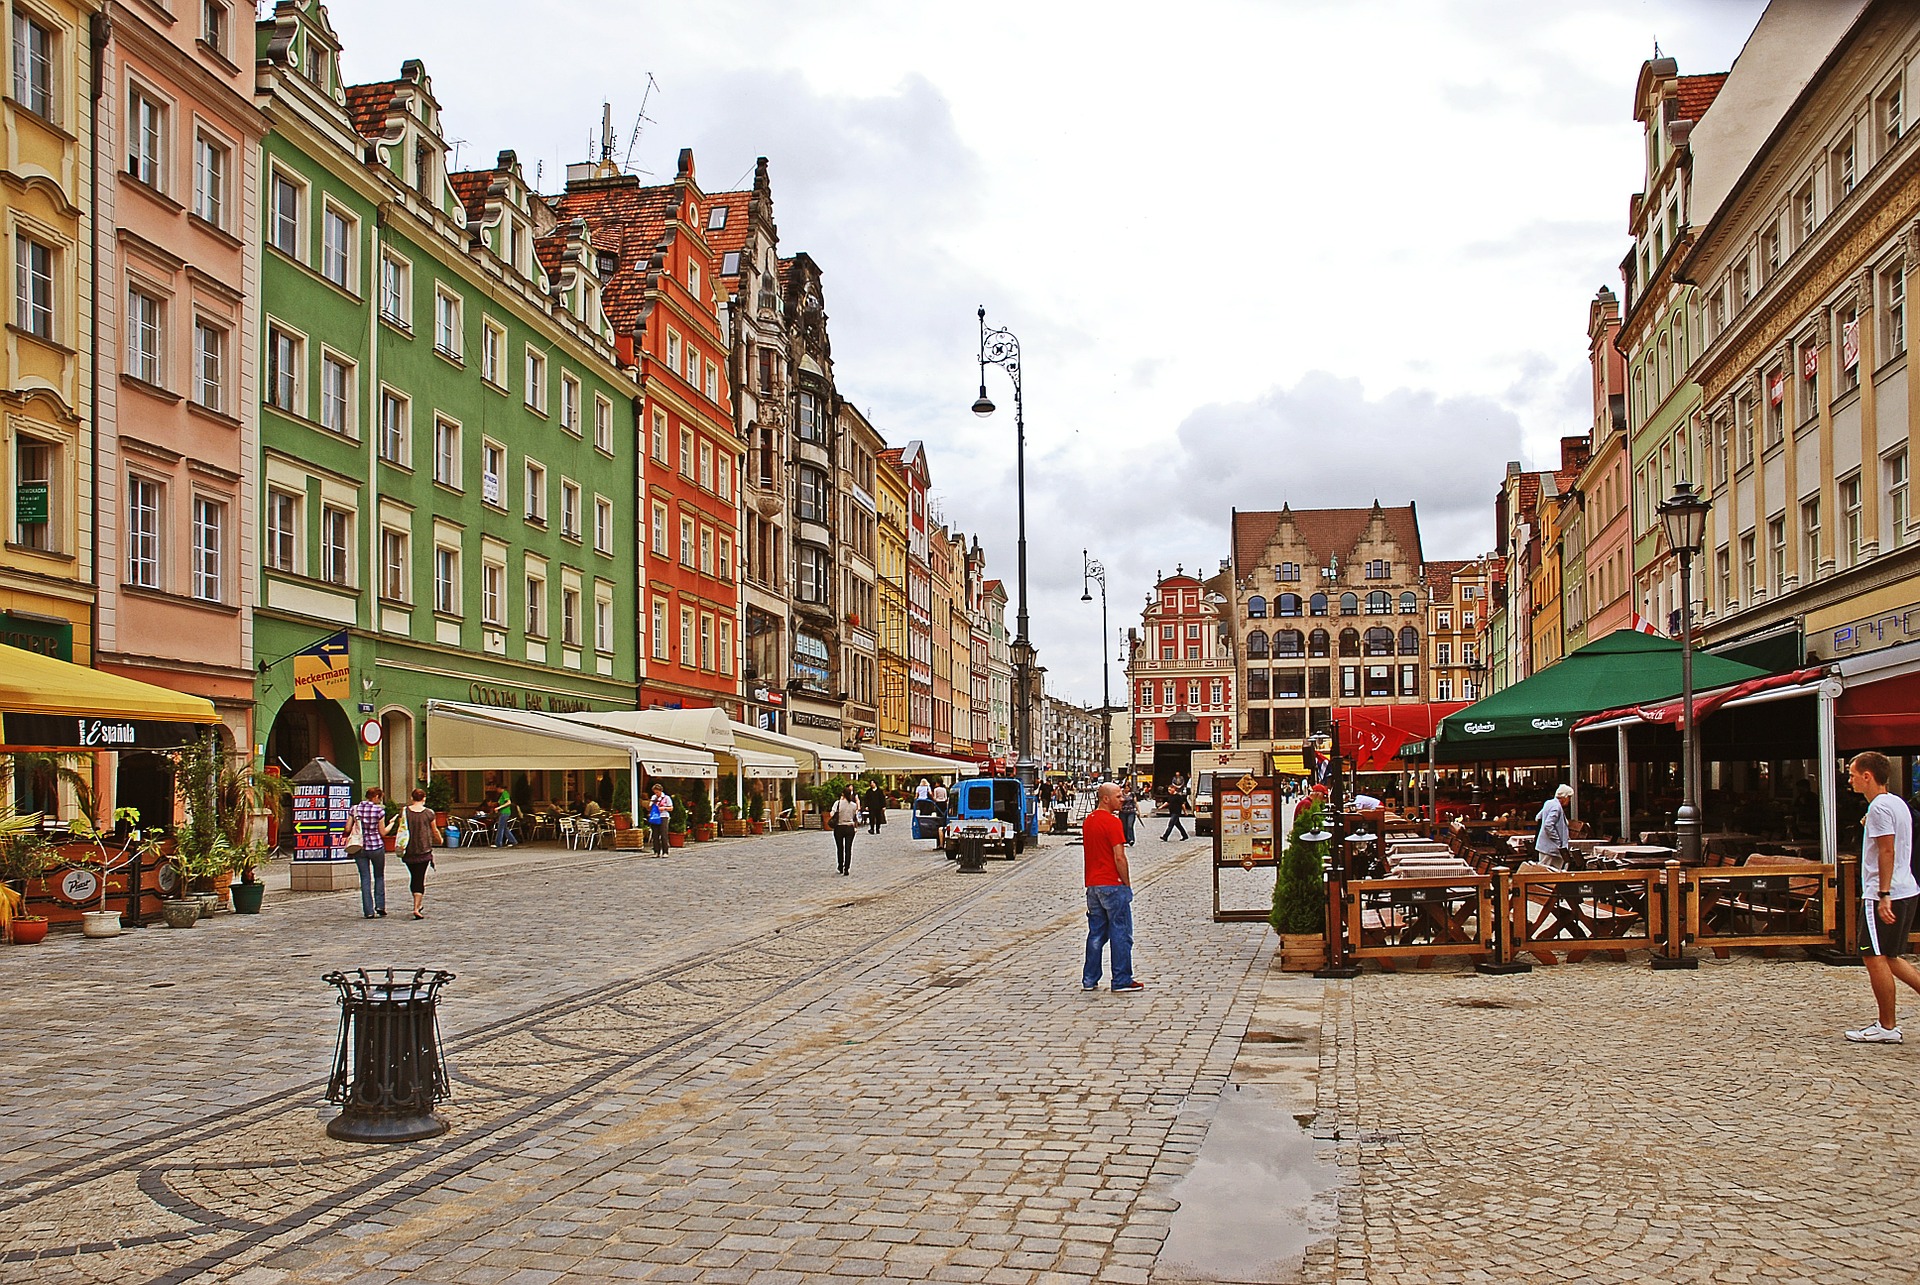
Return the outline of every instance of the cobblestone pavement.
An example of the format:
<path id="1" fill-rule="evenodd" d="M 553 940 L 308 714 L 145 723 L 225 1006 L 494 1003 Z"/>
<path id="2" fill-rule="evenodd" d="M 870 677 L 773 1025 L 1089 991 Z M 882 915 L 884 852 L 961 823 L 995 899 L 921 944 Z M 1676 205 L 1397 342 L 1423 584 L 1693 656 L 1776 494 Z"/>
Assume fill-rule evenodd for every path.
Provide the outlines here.
<path id="1" fill-rule="evenodd" d="M 264 916 L 10 951 L 0 1014 L 11 1040 L 0 1091 L 0 1280 L 117 1282 L 185 1280 L 524 1283 L 621 1280 L 794 1280 L 836 1276 L 983 1281 L 1145 1281 L 1168 1228 L 1173 1184 L 1191 1163 L 1266 976 L 1272 937 L 1259 925 L 1214 925 L 1201 843 L 1136 848 L 1143 995 L 1081 994 L 1077 979 L 1084 919 L 1076 849 L 1061 844 L 964 876 L 892 827 L 884 839 L 860 838 L 850 879 L 832 875 L 831 836 L 816 832 L 689 848 L 665 860 L 604 853 L 442 858 L 425 921 L 360 919 L 357 893 L 270 896 Z M 454 969 L 441 1012 L 456 1084 L 445 1137 L 374 1149 L 326 1139 L 319 1101 L 336 1015 L 318 975 L 334 967 L 391 964 Z"/>
<path id="2" fill-rule="evenodd" d="M 1641 955 L 1631 964 L 1592 963 L 1541 969 L 1516 977 L 1481 977 L 1467 971 L 1406 972 L 1325 984 L 1318 1132 L 1337 1153 L 1343 1176 L 1336 1243 L 1309 1255 L 1312 1280 L 1445 1285 L 1468 1282 L 1832 1282 L 1920 1279 L 1920 1047 L 1849 1045 L 1839 1031 L 1873 1016 L 1863 972 L 1785 959 L 1703 959 L 1697 972 L 1652 973 Z M 1911 1033 L 1920 1001 L 1902 991 Z"/>

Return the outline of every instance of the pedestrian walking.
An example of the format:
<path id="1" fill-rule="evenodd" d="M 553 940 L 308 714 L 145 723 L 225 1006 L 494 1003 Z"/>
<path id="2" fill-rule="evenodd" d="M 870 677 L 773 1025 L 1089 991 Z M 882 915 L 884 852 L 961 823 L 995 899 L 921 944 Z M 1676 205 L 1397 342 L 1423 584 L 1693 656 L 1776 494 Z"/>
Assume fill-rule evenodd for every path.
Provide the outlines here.
<path id="1" fill-rule="evenodd" d="M 507 786 L 503 783 L 500 789 L 495 810 L 495 843 L 496 847 L 517 846 L 518 842 L 512 828 L 512 819 L 515 807 Z"/>
<path id="2" fill-rule="evenodd" d="M 841 797 L 835 801 L 829 814 L 835 838 L 838 872 L 842 876 L 849 876 L 854 840 L 861 815 L 860 806 L 853 785 L 844 786 Z"/>
<path id="3" fill-rule="evenodd" d="M 356 842 L 361 846 L 353 854 L 359 878 L 364 918 L 385 917 L 384 857 L 385 853 L 386 815 L 382 789 L 375 787 L 366 791 L 361 802 L 353 810 L 347 845 L 350 851 Z"/>
<path id="4" fill-rule="evenodd" d="M 1920 970 L 1904 958 L 1920 897 L 1920 888 L 1912 868 L 1912 818 L 1904 801 L 1888 789 L 1892 766 L 1886 755 L 1871 751 L 1856 755 L 1849 763 L 1850 787 L 1869 801 L 1863 824 L 1860 949 L 1877 1010 L 1876 1021 L 1861 1029 L 1845 1031 L 1846 1039 L 1856 1042 L 1902 1043 L 1903 1036 L 1898 1023 L 1895 979 L 1920 992 Z"/>
<path id="5" fill-rule="evenodd" d="M 664 790 L 663 786 L 657 781 L 653 785 L 648 804 L 647 820 L 650 833 L 651 850 L 655 856 L 666 856 L 669 850 L 668 830 L 674 805 L 673 799 Z"/>
<path id="6" fill-rule="evenodd" d="M 1135 842 L 1135 832 L 1138 816 L 1138 802 L 1134 787 L 1128 786 L 1123 789 L 1119 813 L 1123 826 L 1125 844 L 1130 847 Z M 1095 810 L 1099 808 L 1098 793 L 1096 793 Z M 1104 784 L 1100 789 L 1105 790 Z"/>
<path id="7" fill-rule="evenodd" d="M 409 871 L 413 906 L 412 916 L 415 920 L 424 919 L 424 906 L 426 870 L 433 865 L 433 852 L 441 840 L 434 813 L 425 805 L 425 789 L 415 788 L 411 794 L 411 802 L 396 819 L 397 834 L 402 837 L 401 856 Z"/>
<path id="8" fill-rule="evenodd" d="M 1095 807 L 1082 823 L 1084 876 L 1088 929 L 1082 980 L 1083 991 L 1097 991 L 1101 978 L 1103 950 L 1110 949 L 1112 991 L 1119 993 L 1139 992 L 1146 986 L 1133 976 L 1133 897 L 1124 831 L 1118 812 L 1124 793 L 1116 783 L 1101 786 Z"/>
<path id="9" fill-rule="evenodd" d="M 1571 785 L 1562 783 L 1542 806 L 1536 816 L 1539 825 L 1534 844 L 1535 853 L 1542 864 L 1557 870 L 1569 870 L 1573 866 L 1569 823 L 1565 808 L 1575 794 Z"/>
<path id="10" fill-rule="evenodd" d="M 870 835 L 880 835 L 886 820 L 886 794 L 879 782 L 872 782 L 862 800 L 862 804 Z"/>
<path id="11" fill-rule="evenodd" d="M 1182 821 L 1187 805 L 1187 792 L 1183 777 L 1177 773 L 1170 782 L 1167 791 L 1168 823 L 1161 837 L 1161 841 L 1166 841 L 1174 830 L 1178 829 L 1182 841 L 1187 840 L 1189 836 Z"/>

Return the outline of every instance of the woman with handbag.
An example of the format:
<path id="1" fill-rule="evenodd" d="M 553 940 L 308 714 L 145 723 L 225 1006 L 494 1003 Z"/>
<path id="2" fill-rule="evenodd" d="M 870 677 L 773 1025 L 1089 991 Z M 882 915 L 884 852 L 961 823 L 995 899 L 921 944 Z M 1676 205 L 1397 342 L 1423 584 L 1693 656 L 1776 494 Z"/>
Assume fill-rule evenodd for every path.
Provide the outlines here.
<path id="1" fill-rule="evenodd" d="M 852 785 L 847 785 L 832 807 L 830 817 L 835 839 L 838 864 L 838 873 L 844 876 L 849 875 L 854 838 L 861 818 L 860 806 Z"/>
<path id="2" fill-rule="evenodd" d="M 375 787 L 366 791 L 362 801 L 351 810 L 345 847 L 357 866 L 362 900 L 363 917 L 368 919 L 386 916 L 384 878 L 386 821 L 382 789 Z"/>
<path id="3" fill-rule="evenodd" d="M 426 871 L 433 863 L 433 850 L 441 841 L 433 811 L 426 806 L 424 788 L 414 788 L 409 806 L 394 818 L 392 825 L 399 839 L 399 848 L 410 875 L 410 888 L 413 898 L 413 919 L 423 919 Z"/>

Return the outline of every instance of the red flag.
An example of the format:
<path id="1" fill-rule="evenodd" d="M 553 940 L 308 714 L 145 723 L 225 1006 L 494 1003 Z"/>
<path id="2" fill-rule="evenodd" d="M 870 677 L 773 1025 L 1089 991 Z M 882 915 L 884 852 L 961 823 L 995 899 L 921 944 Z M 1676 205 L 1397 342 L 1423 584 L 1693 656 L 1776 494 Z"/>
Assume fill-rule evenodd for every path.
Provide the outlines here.
<path id="1" fill-rule="evenodd" d="M 1654 624 L 1636 612 L 1631 617 L 1631 628 L 1636 631 L 1657 636 L 1663 632 Z"/>

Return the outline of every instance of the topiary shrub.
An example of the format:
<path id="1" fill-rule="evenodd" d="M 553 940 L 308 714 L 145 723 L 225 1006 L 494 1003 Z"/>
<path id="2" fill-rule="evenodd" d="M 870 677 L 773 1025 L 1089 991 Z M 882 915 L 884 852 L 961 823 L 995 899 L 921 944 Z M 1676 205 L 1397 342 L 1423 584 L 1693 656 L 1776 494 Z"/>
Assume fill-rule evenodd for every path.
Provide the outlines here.
<path id="1" fill-rule="evenodd" d="M 1325 820 L 1325 801 L 1316 801 L 1297 809 L 1280 864 L 1269 922 L 1278 933 L 1290 935 L 1311 935 L 1325 931 L 1326 897 L 1323 870 L 1330 840 L 1309 841 L 1301 836 L 1320 831 Z"/>

